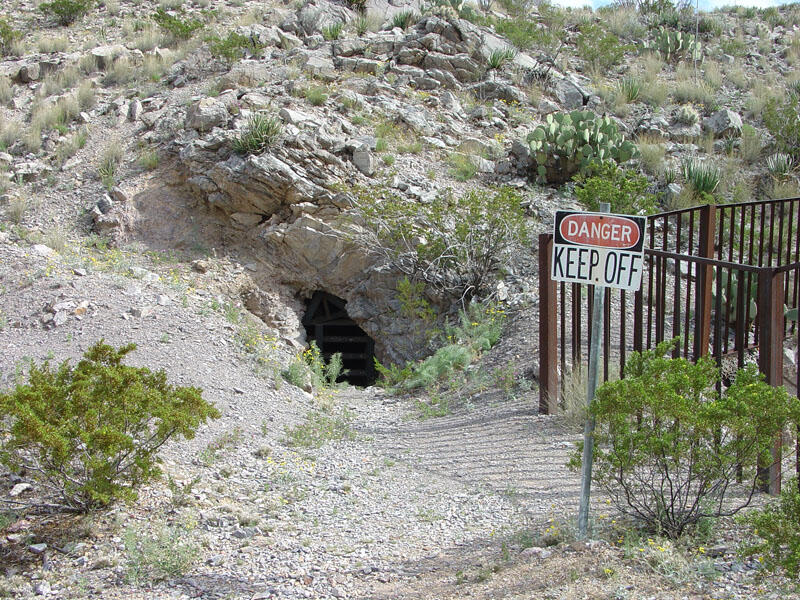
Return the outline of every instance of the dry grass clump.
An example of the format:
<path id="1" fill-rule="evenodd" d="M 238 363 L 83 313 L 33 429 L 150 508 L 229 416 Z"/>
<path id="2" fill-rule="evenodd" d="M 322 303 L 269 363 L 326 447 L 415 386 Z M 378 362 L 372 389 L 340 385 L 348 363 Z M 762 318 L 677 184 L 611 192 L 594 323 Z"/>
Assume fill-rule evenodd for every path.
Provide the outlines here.
<path id="1" fill-rule="evenodd" d="M 95 105 L 96 101 L 95 91 L 92 82 L 88 80 L 84 80 L 79 87 L 76 93 L 77 100 L 81 110 L 87 110 L 91 108 Z"/>
<path id="2" fill-rule="evenodd" d="M 163 47 L 165 44 L 165 40 L 164 36 L 159 29 L 152 25 L 148 25 L 140 31 L 138 33 L 134 38 L 132 43 L 133 47 L 143 52 L 149 52 L 158 47 Z"/>
<path id="3" fill-rule="evenodd" d="M 0 104 L 5 105 L 9 104 L 13 98 L 13 90 L 12 85 L 10 80 L 7 76 L 3 75 L 0 78 Z"/>
<path id="4" fill-rule="evenodd" d="M 40 128 L 32 127 L 27 130 L 21 139 L 24 149 L 30 153 L 38 153 L 42 146 L 42 132 Z"/>
<path id="5" fill-rule="evenodd" d="M 778 92 L 769 86 L 765 85 L 758 85 L 751 91 L 745 104 L 748 115 L 754 118 L 761 118 L 764 109 L 770 99 L 778 96 Z"/>
<path id="6" fill-rule="evenodd" d="M 646 29 L 640 21 L 637 10 L 633 7 L 627 7 L 621 6 L 613 9 L 604 9 L 602 12 L 602 19 L 608 30 L 620 38 L 625 39 L 635 39 L 640 38 L 646 33 Z"/>
<path id="7" fill-rule="evenodd" d="M 49 74 L 42 79 L 42 84 L 37 92 L 38 96 L 44 98 L 51 96 L 60 94 L 65 90 L 72 89 L 80 78 L 82 73 L 75 67 L 68 67 L 66 68 Z"/>
<path id="8" fill-rule="evenodd" d="M 660 138 L 656 136 L 642 135 L 637 140 L 637 146 L 640 153 L 639 160 L 642 167 L 645 172 L 651 175 L 658 175 L 662 173 L 664 169 L 666 151 L 665 146 Z"/>
<path id="9" fill-rule="evenodd" d="M 703 81 L 684 80 L 686 81 L 677 81 L 672 91 L 672 96 L 676 103 L 684 104 L 689 103 L 708 105 L 714 101 L 714 94 L 712 89 Z"/>
<path id="10" fill-rule="evenodd" d="M 703 73 L 705 81 L 712 90 L 716 91 L 721 87 L 723 80 L 723 74 L 718 63 L 709 59 L 704 65 Z"/>
<path id="11" fill-rule="evenodd" d="M 80 112 L 80 106 L 76 95 L 70 94 L 59 98 L 56 102 L 41 101 L 36 103 L 32 111 L 31 122 L 32 128 L 40 131 L 52 129 L 60 125 L 66 125 L 76 118 Z"/>
<path id="12" fill-rule="evenodd" d="M 115 85 L 126 85 L 136 79 L 137 75 L 134 65 L 127 58 L 121 58 L 112 62 L 112 65 L 108 68 L 102 81 L 103 85 L 107 87 Z"/>
<path id="13" fill-rule="evenodd" d="M 84 127 L 78 131 L 68 136 L 61 139 L 55 151 L 56 160 L 59 164 L 63 164 L 70 158 L 76 154 L 78 150 L 84 147 L 88 138 L 88 130 Z"/>
<path id="14" fill-rule="evenodd" d="M 19 139 L 22 133 L 22 126 L 19 122 L 11 120 L 0 120 L 0 147 L 7 148 Z"/>
<path id="15" fill-rule="evenodd" d="M 59 52 L 66 52 L 69 46 L 69 38 L 62 36 L 44 36 L 46 37 L 41 37 L 36 40 L 36 46 L 39 53 L 48 54 Z"/>
<path id="16" fill-rule="evenodd" d="M 745 90 L 750 89 L 752 82 L 750 78 L 745 73 L 741 66 L 732 66 L 726 70 L 725 74 L 728 81 L 741 90 Z"/>

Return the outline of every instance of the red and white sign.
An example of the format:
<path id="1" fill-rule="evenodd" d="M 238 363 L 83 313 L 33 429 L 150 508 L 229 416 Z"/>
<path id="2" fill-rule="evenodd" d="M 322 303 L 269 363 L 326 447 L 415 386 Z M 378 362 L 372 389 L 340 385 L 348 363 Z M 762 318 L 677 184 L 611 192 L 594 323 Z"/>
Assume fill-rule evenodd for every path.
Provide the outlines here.
<path id="1" fill-rule="evenodd" d="M 644 233 L 646 225 L 646 217 L 579 212 L 557 211 L 555 217 L 554 242 L 551 272 L 553 280 L 590 284 L 629 290 L 640 289 L 643 264 Z"/>

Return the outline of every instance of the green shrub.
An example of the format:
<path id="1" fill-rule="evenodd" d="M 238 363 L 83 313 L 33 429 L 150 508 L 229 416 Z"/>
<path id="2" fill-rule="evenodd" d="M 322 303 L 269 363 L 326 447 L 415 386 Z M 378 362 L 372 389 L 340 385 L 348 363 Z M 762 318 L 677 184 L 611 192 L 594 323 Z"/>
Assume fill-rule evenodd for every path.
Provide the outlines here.
<path id="1" fill-rule="evenodd" d="M 579 201 L 590 211 L 597 211 L 601 202 L 608 202 L 611 206 L 611 213 L 634 214 L 651 214 L 657 211 L 658 206 L 654 195 L 647 192 L 649 185 L 647 178 L 631 170 L 619 168 L 614 162 L 607 162 L 599 165 L 595 164 L 591 168 L 592 176 L 586 177 L 580 175 L 576 176 L 575 194 Z"/>
<path id="2" fill-rule="evenodd" d="M 741 553 L 746 556 L 759 555 L 765 568 L 773 572 L 783 570 L 788 577 L 794 579 L 800 574 L 800 492 L 798 492 L 798 482 L 795 478 L 783 484 L 779 502 L 771 505 L 747 515 L 742 520 L 751 526 L 753 538 L 742 545 Z"/>
<path id="3" fill-rule="evenodd" d="M 539 126 L 528 136 L 527 141 L 532 153 L 535 171 L 533 175 L 538 179 L 550 183 L 564 183 L 576 173 L 586 171 L 592 161 L 599 162 L 611 160 L 622 163 L 637 155 L 637 149 L 633 143 L 625 140 L 614 121 L 608 116 L 599 117 L 590 111 L 574 111 L 570 113 L 547 114 L 545 124 Z"/>
<path id="4" fill-rule="evenodd" d="M 192 438 L 198 426 L 209 418 L 219 418 L 219 412 L 202 398 L 200 389 L 192 387 L 176 387 L 168 384 L 166 372 L 122 365 L 122 359 L 137 346 L 130 344 L 116 350 L 101 340 L 86 351 L 82 360 L 74 367 L 66 360 L 54 371 L 46 361 L 41 367 L 31 363 L 27 383 L 18 384 L 14 390 L 0 395 L 0 414 L 8 426 L 0 457 L 3 463 L 14 471 L 25 470 L 40 481 L 43 488 L 56 495 L 66 509 L 85 510 L 106 505 L 118 498 L 134 498 L 136 487 L 160 474 L 155 454 L 164 443 L 176 436 Z"/>
<path id="5" fill-rule="evenodd" d="M 220 38 L 216 36 L 209 39 L 209 50 L 213 57 L 223 60 L 229 64 L 231 64 L 249 54 L 254 57 L 260 56 L 263 46 L 260 42 L 250 37 L 239 34 L 235 32 L 230 32 L 226 38 Z"/>
<path id="6" fill-rule="evenodd" d="M 278 140 L 282 132 L 283 126 L 279 118 L 262 113 L 258 113 L 250 117 L 246 126 L 242 132 L 233 142 L 233 147 L 234 151 L 242 155 L 253 154 L 260 154 L 264 152 Z"/>
<path id="7" fill-rule="evenodd" d="M 339 39 L 343 31 L 344 26 L 343 22 L 340 21 L 330 25 L 322 28 L 322 34 L 324 39 L 328 41 L 337 40 Z"/>
<path id="8" fill-rule="evenodd" d="M 505 48 L 503 49 L 496 49 L 491 52 L 487 60 L 487 68 L 490 70 L 499 70 L 508 62 L 512 62 L 518 53 L 512 48 Z"/>
<path id="9" fill-rule="evenodd" d="M 10 55 L 14 42 L 22 38 L 22 32 L 15 30 L 5 18 L 0 18 L 0 56 Z"/>
<path id="10" fill-rule="evenodd" d="M 498 21 L 495 26 L 497 33 L 503 35 L 515 46 L 521 50 L 529 50 L 533 48 L 542 49 L 548 54 L 552 54 L 559 45 L 560 39 L 554 31 L 543 27 L 536 22 L 528 18 L 510 18 Z"/>
<path id="11" fill-rule="evenodd" d="M 147 527 L 127 527 L 124 537 L 124 546 L 127 563 L 126 577 L 130 583 L 137 584 L 150 580 L 159 580 L 184 575 L 196 561 L 200 550 L 199 545 L 194 539 L 190 530 L 182 525 L 161 523 Z"/>
<path id="12" fill-rule="evenodd" d="M 397 13 L 393 16 L 391 22 L 393 28 L 396 27 L 405 30 L 418 21 L 418 16 L 415 12 L 408 10 Z"/>
<path id="13" fill-rule="evenodd" d="M 622 62 L 625 52 L 633 49 L 633 46 L 622 44 L 617 36 L 595 23 L 580 26 L 580 33 L 576 42 L 578 56 L 592 65 L 595 70 L 605 70 Z"/>
<path id="14" fill-rule="evenodd" d="M 203 23 L 197 19 L 183 18 L 168 13 L 160 6 L 152 16 L 153 21 L 166 33 L 178 40 L 186 40 L 191 39 L 195 32 L 203 28 Z M 179 9 L 178 14 L 183 15 L 184 11 Z"/>
<path id="15" fill-rule="evenodd" d="M 693 159 L 686 159 L 682 161 L 682 174 L 687 183 L 690 184 L 696 194 L 713 194 L 719 184 L 721 175 L 719 168 L 707 161 L 705 162 Z"/>
<path id="16" fill-rule="evenodd" d="M 621 96 L 628 103 L 634 102 L 640 98 L 644 84 L 643 80 L 637 77 L 628 76 L 623 78 L 618 84 L 618 89 Z"/>
<path id="17" fill-rule="evenodd" d="M 449 376 L 456 370 L 462 370 L 472 362 L 473 358 L 490 349 L 498 342 L 502 333 L 505 314 L 493 306 L 474 302 L 464 310 L 460 311 L 458 325 L 446 327 L 446 339 L 451 342 L 440 348 L 432 355 L 411 367 L 410 372 L 402 371 L 390 371 L 390 375 L 401 375 L 406 376 L 397 383 L 400 388 L 407 390 L 430 387 Z"/>
<path id="18" fill-rule="evenodd" d="M 69 25 L 85 15 L 90 10 L 95 6 L 94 0 L 53 0 L 50 2 L 46 2 L 39 5 L 39 9 L 47 15 L 54 16 L 61 25 Z"/>
<path id="19" fill-rule="evenodd" d="M 655 350 L 633 354 L 626 366 L 624 379 L 606 383 L 600 387 L 590 410 L 597 420 L 594 479 L 620 511 L 640 522 L 649 529 L 676 538 L 703 519 L 732 515 L 748 505 L 760 482 L 756 467 L 759 461 L 768 461 L 775 434 L 800 417 L 800 400 L 789 396 L 784 388 L 768 386 L 752 364 L 740 370 L 731 385 L 721 394 L 715 391 L 720 372 L 712 359 L 704 357 L 694 363 L 682 358 L 666 358 L 680 340 L 660 343 Z M 745 481 L 745 495 L 728 496 L 740 467 Z M 580 449 L 573 455 L 572 466 L 579 466 Z"/>
<path id="20" fill-rule="evenodd" d="M 343 368 L 342 354 L 337 352 L 326 361 L 315 341 L 311 341 L 308 349 L 297 355 L 284 372 L 284 378 L 292 384 L 302 388 L 309 384 L 314 388 L 321 389 L 333 389 L 338 387 L 338 379 L 347 373 Z"/>
<path id="21" fill-rule="evenodd" d="M 305 89 L 304 96 L 309 103 L 314 106 L 321 106 L 327 101 L 329 96 L 327 87 L 321 86 L 313 86 Z"/>
<path id="22" fill-rule="evenodd" d="M 371 249 L 377 259 L 415 281 L 423 281 L 437 291 L 456 298 L 483 295 L 493 286 L 499 269 L 509 261 L 519 245 L 527 242 L 527 230 L 521 196 L 508 187 L 494 192 L 474 191 L 456 195 L 441 195 L 424 204 L 398 195 L 388 189 L 354 187 L 351 196 L 353 218 L 362 225 L 354 235 L 363 246 Z"/>
<path id="23" fill-rule="evenodd" d="M 774 137 L 777 149 L 790 155 L 796 165 L 800 160 L 800 94 L 790 93 L 788 95 L 779 99 L 773 97 L 768 100 L 763 112 L 763 120 L 766 127 Z"/>
<path id="24" fill-rule="evenodd" d="M 352 440 L 356 438 L 351 426 L 352 416 L 348 411 L 343 411 L 337 416 L 324 411 L 311 411 L 306 416 L 306 422 L 286 431 L 287 437 L 286 441 L 289 446 L 309 448 L 319 448 L 327 442 L 337 440 Z"/>

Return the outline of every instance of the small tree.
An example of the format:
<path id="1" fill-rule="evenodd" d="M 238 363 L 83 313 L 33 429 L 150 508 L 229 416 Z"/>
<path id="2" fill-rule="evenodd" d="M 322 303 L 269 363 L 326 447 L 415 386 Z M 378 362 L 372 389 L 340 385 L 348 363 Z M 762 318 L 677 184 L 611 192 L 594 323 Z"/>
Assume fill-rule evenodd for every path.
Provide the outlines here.
<path id="1" fill-rule="evenodd" d="M 702 358 L 694 364 L 683 358 L 670 359 L 664 356 L 675 347 L 677 340 L 660 343 L 655 350 L 633 354 L 626 365 L 624 379 L 606 383 L 599 388 L 591 409 L 597 420 L 597 448 L 594 478 L 620 511 L 637 519 L 650 529 L 674 538 L 703 518 L 732 515 L 748 505 L 759 483 L 756 465 L 769 459 L 774 436 L 787 424 L 800 419 L 800 400 L 789 396 L 784 388 L 768 386 L 752 364 L 740 370 L 731 386 L 720 395 L 715 389 L 720 373 L 711 358 Z M 744 496 L 726 504 L 726 496 L 736 481 L 740 464 L 744 475 Z M 572 465 L 580 465 L 580 453 L 572 458 Z"/>
<path id="2" fill-rule="evenodd" d="M 586 208 L 592 211 L 597 211 L 601 202 L 609 202 L 612 213 L 635 214 L 651 214 L 656 211 L 657 205 L 654 195 L 647 192 L 649 184 L 645 177 L 630 170 L 618 167 L 615 162 L 607 161 L 600 164 L 594 163 L 590 167 L 591 175 L 587 176 L 580 174 L 574 178 L 577 183 L 575 190 L 575 195 Z"/>
<path id="3" fill-rule="evenodd" d="M 94 0 L 53 0 L 50 2 L 46 2 L 39 5 L 40 10 L 47 14 L 55 17 L 60 24 L 65 26 L 71 24 L 83 16 L 94 7 Z"/>
<path id="4" fill-rule="evenodd" d="M 406 275 L 413 281 L 422 281 L 437 291 L 463 298 L 486 294 L 498 272 L 509 260 L 513 252 L 527 241 L 527 230 L 521 196 L 509 188 L 503 188 L 492 193 L 474 191 L 459 195 L 441 195 L 429 202 L 421 202 L 403 197 L 384 189 L 355 188 L 352 195 L 353 216 L 358 228 L 354 236 L 361 246 L 369 249 L 388 266 Z"/>
<path id="5" fill-rule="evenodd" d="M 46 361 L 41 367 L 31 363 L 27 383 L 18 384 L 12 392 L 0 394 L 0 418 L 5 425 L 0 450 L 0 460 L 14 471 L 26 470 L 46 490 L 57 497 L 62 508 L 81 511 L 106 505 L 118 498 L 129 499 L 136 497 L 135 487 L 160 474 L 154 455 L 166 441 L 177 435 L 192 439 L 199 424 L 220 416 L 216 408 L 203 399 L 199 388 L 169 386 L 164 370 L 152 373 L 149 369 L 122 365 L 122 359 L 137 346 L 130 344 L 116 350 L 101 340 L 88 349 L 75 368 L 65 361 L 54 371 Z"/>

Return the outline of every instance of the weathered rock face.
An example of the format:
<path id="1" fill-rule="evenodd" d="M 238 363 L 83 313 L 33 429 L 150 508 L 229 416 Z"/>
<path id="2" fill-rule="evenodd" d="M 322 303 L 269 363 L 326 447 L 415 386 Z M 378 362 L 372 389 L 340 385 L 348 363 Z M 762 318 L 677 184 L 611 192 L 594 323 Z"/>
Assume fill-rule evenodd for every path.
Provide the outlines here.
<path id="1" fill-rule="evenodd" d="M 743 125 L 741 117 L 739 114 L 726 108 L 718 111 L 709 117 L 703 120 L 703 128 L 711 132 L 716 137 L 720 137 L 725 135 L 736 134 L 740 134 Z"/>

